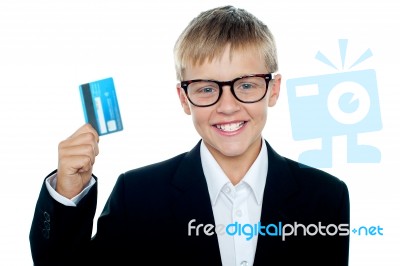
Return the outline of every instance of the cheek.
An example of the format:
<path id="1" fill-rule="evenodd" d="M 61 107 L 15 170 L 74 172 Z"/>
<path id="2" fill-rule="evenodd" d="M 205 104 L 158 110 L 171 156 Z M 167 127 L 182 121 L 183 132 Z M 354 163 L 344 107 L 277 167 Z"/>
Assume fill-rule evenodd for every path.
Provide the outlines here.
<path id="1" fill-rule="evenodd" d="M 267 107 L 266 102 L 262 102 L 258 105 L 251 106 L 254 108 L 249 108 L 248 111 L 249 115 L 251 116 L 253 120 L 260 121 L 265 121 L 267 117 L 267 112 L 268 108 Z"/>
<path id="2" fill-rule="evenodd" d="M 267 109 L 263 109 L 265 110 L 260 110 L 260 111 L 257 116 L 257 120 L 258 124 L 262 127 L 265 125 L 267 118 Z"/>
<path id="3" fill-rule="evenodd" d="M 191 109 L 192 120 L 196 128 L 203 127 L 207 126 L 208 128 L 209 122 L 209 114 L 205 108 L 203 109 L 205 110 L 199 110 L 199 108 L 195 108 L 191 107 L 190 109 Z"/>

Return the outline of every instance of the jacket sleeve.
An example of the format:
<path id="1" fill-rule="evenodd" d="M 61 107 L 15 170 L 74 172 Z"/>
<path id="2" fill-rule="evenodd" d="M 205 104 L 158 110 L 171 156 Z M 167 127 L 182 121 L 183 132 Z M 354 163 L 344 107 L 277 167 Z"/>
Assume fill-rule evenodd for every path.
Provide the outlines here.
<path id="1" fill-rule="evenodd" d="M 33 263 L 38 266 L 45 265 L 79 265 L 79 261 L 86 261 L 85 256 L 91 256 L 87 251 L 89 247 L 92 233 L 94 214 L 95 216 L 97 197 L 97 182 L 93 186 L 85 197 L 79 203 L 77 207 L 69 207 L 61 204 L 52 198 L 48 191 L 44 181 L 37 201 L 30 230 L 29 238 Z M 49 176 L 55 172 L 54 170 Z"/>

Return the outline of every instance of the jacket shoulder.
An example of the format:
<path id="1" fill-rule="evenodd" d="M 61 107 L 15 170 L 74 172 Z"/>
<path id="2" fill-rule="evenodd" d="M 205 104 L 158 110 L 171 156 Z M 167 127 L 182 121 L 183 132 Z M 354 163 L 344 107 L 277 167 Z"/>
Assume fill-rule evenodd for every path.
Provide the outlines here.
<path id="1" fill-rule="evenodd" d="M 185 157 L 188 152 L 185 152 L 165 160 L 154 163 L 133 169 L 127 171 L 122 174 L 124 177 L 125 181 L 131 180 L 133 178 L 138 181 L 144 179 L 153 182 L 158 182 L 164 179 L 168 179 L 168 177 L 172 177 Z"/>
<path id="2" fill-rule="evenodd" d="M 340 179 L 336 176 L 320 169 L 303 164 L 295 161 L 288 158 L 284 158 L 286 161 L 290 171 L 297 180 L 297 181 L 301 183 L 303 182 L 310 183 L 310 182 L 316 186 L 339 187 L 346 187 L 346 184 Z"/>

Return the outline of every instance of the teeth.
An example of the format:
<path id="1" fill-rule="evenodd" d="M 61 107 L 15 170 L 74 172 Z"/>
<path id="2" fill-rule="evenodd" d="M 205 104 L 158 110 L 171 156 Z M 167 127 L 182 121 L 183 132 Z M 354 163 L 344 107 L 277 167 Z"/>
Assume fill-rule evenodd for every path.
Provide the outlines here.
<path id="1" fill-rule="evenodd" d="M 225 131 L 229 132 L 237 130 L 243 126 L 244 124 L 244 122 L 238 122 L 240 123 L 236 123 L 222 124 L 222 125 L 220 124 L 216 125 L 217 128 L 223 131 Z"/>

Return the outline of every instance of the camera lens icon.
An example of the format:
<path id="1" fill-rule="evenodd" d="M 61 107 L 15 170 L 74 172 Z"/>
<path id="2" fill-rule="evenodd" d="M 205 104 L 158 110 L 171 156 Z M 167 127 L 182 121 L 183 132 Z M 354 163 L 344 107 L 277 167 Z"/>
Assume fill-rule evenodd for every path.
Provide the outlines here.
<path id="1" fill-rule="evenodd" d="M 340 123 L 349 125 L 358 123 L 365 119 L 369 112 L 371 103 L 369 95 L 365 88 L 358 83 L 350 81 L 346 81 L 338 84 L 329 92 L 328 97 L 327 104 L 328 110 L 330 114 L 336 121 Z"/>

